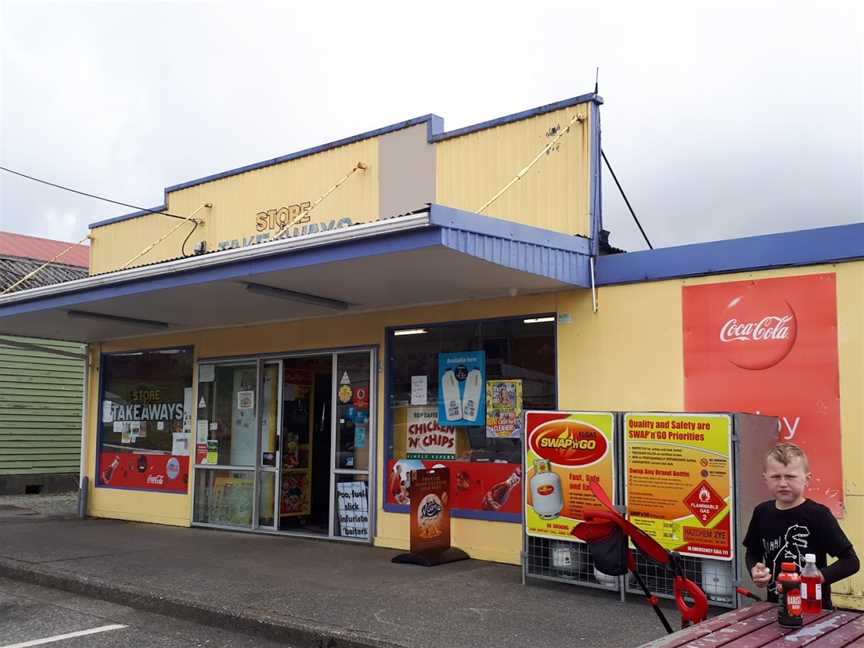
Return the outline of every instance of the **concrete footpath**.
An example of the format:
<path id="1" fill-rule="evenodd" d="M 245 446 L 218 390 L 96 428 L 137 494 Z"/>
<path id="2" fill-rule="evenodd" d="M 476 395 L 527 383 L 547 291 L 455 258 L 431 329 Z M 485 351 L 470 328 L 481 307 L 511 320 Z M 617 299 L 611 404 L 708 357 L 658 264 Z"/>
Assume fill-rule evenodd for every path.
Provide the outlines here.
<path id="1" fill-rule="evenodd" d="M 633 647 L 665 634 L 652 609 L 637 596 L 622 604 L 614 593 L 544 582 L 522 586 L 520 568 L 472 560 L 431 568 L 390 563 L 397 551 L 319 540 L 172 527 L 97 519 L 81 519 L 0 503 L 0 576 L 66 590 L 141 609 L 283 641 L 294 646 L 460 648 L 496 647 Z M 678 623 L 677 613 L 666 605 L 672 626 Z"/>

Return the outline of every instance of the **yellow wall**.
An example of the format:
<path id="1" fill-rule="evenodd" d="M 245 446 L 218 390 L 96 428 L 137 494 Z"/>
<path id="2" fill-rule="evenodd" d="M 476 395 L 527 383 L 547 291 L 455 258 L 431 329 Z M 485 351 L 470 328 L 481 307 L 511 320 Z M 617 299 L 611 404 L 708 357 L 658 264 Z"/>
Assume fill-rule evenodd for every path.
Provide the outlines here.
<path id="1" fill-rule="evenodd" d="M 774 277 L 833 272 L 837 274 L 838 342 L 840 370 L 842 443 L 846 514 L 840 525 L 860 553 L 864 553 L 864 438 L 861 432 L 864 426 L 864 305 L 864 262 L 733 274 L 601 288 L 598 292 L 599 312 L 593 316 L 590 292 L 570 293 L 559 297 L 559 313 L 571 313 L 572 324 L 558 324 L 559 404 L 566 409 L 657 410 L 681 411 L 684 407 L 682 320 L 682 286 Z M 860 573 L 832 587 L 837 604 L 864 608 L 864 576 Z"/>
<path id="2" fill-rule="evenodd" d="M 590 119 L 597 119 L 596 106 L 585 102 L 572 107 L 442 141 L 436 144 L 437 158 L 437 203 L 475 212 L 522 171 L 555 136 L 551 131 L 556 127 L 565 127 L 577 113 L 584 115 L 585 121 L 574 123 L 570 131 L 513 186 L 485 211 L 486 215 L 571 234 L 590 235 Z"/>
<path id="3" fill-rule="evenodd" d="M 555 295 L 540 295 L 427 307 L 314 320 L 314 326 L 308 321 L 148 337 L 102 345 L 101 352 L 107 352 L 188 345 L 194 345 L 196 359 L 356 346 L 379 346 L 379 366 L 384 367 L 385 327 L 418 323 L 500 317 L 529 313 L 555 312 L 557 299 Z M 193 483 L 187 495 L 161 494 L 103 488 L 91 488 L 88 511 L 95 516 L 187 526 L 191 523 Z M 518 563 L 521 540 L 519 524 L 453 519 L 452 541 L 475 558 Z M 378 523 L 375 543 L 381 546 L 408 548 L 408 520 L 405 514 L 386 513 L 382 510 L 383 492 L 380 475 L 385 462 L 383 456 L 384 371 L 379 373 L 377 455 L 379 477 L 375 486 L 378 505 Z M 98 370 L 91 373 L 88 433 L 87 473 L 94 484 L 98 404 Z M 193 381 L 197 390 L 197 373 Z"/>
<path id="4" fill-rule="evenodd" d="M 592 120 L 598 119 L 597 107 L 590 102 L 441 141 L 429 146 L 424 124 L 295 159 L 167 193 L 166 211 L 176 215 L 203 219 L 193 233 L 194 224 L 162 215 L 150 214 L 98 227 L 91 231 L 90 272 L 95 274 L 173 259 L 184 255 L 190 255 L 198 243 L 205 240 L 208 251 L 262 242 L 279 230 L 256 227 L 260 213 L 314 203 L 361 161 L 369 168 L 355 173 L 309 212 L 308 222 L 319 225 L 347 218 L 356 224 L 395 215 L 381 212 L 381 208 L 415 209 L 430 201 L 470 211 L 477 211 L 536 157 L 577 114 L 583 116 L 526 174 L 483 213 L 488 215 L 566 233 L 590 235 L 590 153 Z M 434 157 L 426 162 L 428 147 L 434 146 Z M 137 255 L 158 241 L 145 255 Z M 301 219 L 298 234 L 307 222 Z"/>
<path id="5" fill-rule="evenodd" d="M 846 486 L 845 498 L 847 514 L 840 524 L 859 551 L 864 552 L 864 437 L 860 432 L 864 425 L 864 315 L 864 261 L 846 263 L 599 288 L 599 313 L 593 314 L 590 291 L 479 301 L 332 318 L 301 322 L 161 336 L 104 345 L 104 351 L 193 344 L 198 358 L 369 345 L 379 345 L 379 366 L 384 367 L 384 327 L 546 312 L 571 315 L 572 323 L 558 324 L 559 400 L 562 408 L 602 410 L 650 409 L 680 411 L 684 406 L 681 286 L 748 279 L 832 272 L 837 274 L 843 463 Z M 91 515 L 187 525 L 191 518 L 191 496 L 166 495 L 93 488 L 90 500 Z M 520 525 L 453 519 L 453 542 L 475 558 L 518 563 L 521 546 Z M 409 525 L 405 515 L 381 511 L 383 491 L 380 475 L 384 461 L 383 437 L 384 385 L 381 371 L 378 384 L 377 481 L 378 519 L 376 545 L 407 549 Z M 864 578 L 861 573 L 834 586 L 839 604 L 864 608 Z M 90 415 L 87 471 L 92 484 L 96 420 Z M 90 377 L 90 413 L 97 412 L 98 373 Z"/>
<path id="6" fill-rule="evenodd" d="M 220 242 L 237 240 L 241 246 L 244 239 L 255 239 L 266 231 L 273 237 L 278 229 L 256 230 L 256 216 L 260 212 L 317 200 L 361 161 L 368 166 L 368 170 L 356 172 L 308 214 L 311 223 L 319 223 L 347 217 L 355 222 L 364 222 L 378 218 L 378 138 L 372 138 L 287 162 L 174 191 L 167 195 L 167 212 L 187 217 L 207 202 L 214 206 L 200 210 L 196 215 L 204 220 L 185 245 L 189 255 L 198 241 L 206 240 L 208 250 L 218 250 Z M 128 266 L 133 267 L 179 257 L 183 241 L 193 228 L 192 224 L 161 215 L 148 215 L 96 228 L 91 231 L 90 271 L 94 274 L 118 269 L 148 246 L 181 224 L 180 228 L 152 250 Z"/>

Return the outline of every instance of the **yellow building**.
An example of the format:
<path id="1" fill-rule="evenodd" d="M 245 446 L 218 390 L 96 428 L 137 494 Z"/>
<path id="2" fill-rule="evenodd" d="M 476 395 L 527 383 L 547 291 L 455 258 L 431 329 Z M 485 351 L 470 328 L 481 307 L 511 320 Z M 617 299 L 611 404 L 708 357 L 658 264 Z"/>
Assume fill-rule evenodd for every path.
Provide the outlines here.
<path id="1" fill-rule="evenodd" d="M 162 206 L 92 224 L 91 277 L 77 282 L 0 297 L 0 333 L 86 342 L 90 368 L 82 458 L 89 516 L 317 536 L 398 548 L 409 547 L 408 471 L 440 464 L 451 468 L 452 543 L 477 558 L 519 564 L 522 550 L 522 440 L 517 425 L 491 426 L 485 389 L 518 384 L 520 410 L 672 411 L 705 410 L 758 409 L 787 425 L 780 434 L 814 449 L 814 496 L 830 504 L 852 542 L 864 547 L 862 439 L 855 431 L 863 425 L 864 337 L 864 226 L 847 226 L 626 254 L 601 245 L 600 97 L 589 94 L 446 133 L 441 118 L 429 115 L 289 155 L 169 187 Z M 822 375 L 829 394 L 810 410 L 790 413 L 769 376 Z M 859 575 L 836 586 L 839 603 L 862 607 L 862 580 Z M 734 390 L 734 370 L 758 386 Z M 783 393 L 795 400 L 792 378 Z M 722 331 L 710 329 L 723 316 Z"/>

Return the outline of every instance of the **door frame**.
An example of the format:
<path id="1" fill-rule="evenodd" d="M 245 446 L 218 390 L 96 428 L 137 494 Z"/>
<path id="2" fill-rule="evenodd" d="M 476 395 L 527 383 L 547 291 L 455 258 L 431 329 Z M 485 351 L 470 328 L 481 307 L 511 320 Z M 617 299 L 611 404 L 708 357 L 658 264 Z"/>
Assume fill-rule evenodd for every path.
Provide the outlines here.
<path id="1" fill-rule="evenodd" d="M 194 483 L 199 471 L 219 469 L 254 471 L 251 527 L 242 527 L 196 522 L 192 515 L 191 526 L 225 529 L 234 531 L 324 539 L 373 545 L 377 524 L 377 468 L 379 369 L 379 344 L 292 352 L 283 352 L 220 357 L 201 357 L 196 360 L 196 378 L 202 365 L 220 366 L 257 363 L 256 396 L 256 459 L 253 467 L 239 467 L 216 465 L 197 465 L 193 462 L 192 498 L 191 507 L 194 513 L 197 494 Z M 323 357 L 330 356 L 331 368 L 331 419 L 330 423 L 331 445 L 329 473 L 328 533 L 324 535 L 295 531 L 278 530 L 279 513 L 281 506 L 282 473 L 281 468 L 284 364 L 281 360 L 308 357 Z M 337 373 L 339 355 L 369 353 L 369 422 L 367 436 L 369 447 L 369 465 L 367 470 L 336 469 L 337 408 L 339 381 Z M 357 474 L 366 476 L 369 515 L 368 537 L 364 539 L 334 535 L 337 510 L 335 495 L 336 474 Z M 262 466 L 262 436 L 264 372 L 265 364 L 277 362 L 278 387 L 277 394 L 277 427 L 280 439 L 276 454 L 275 470 Z M 274 527 L 262 527 L 259 523 L 261 474 L 274 473 Z M 196 380 L 193 398 L 198 399 L 198 385 Z M 197 430 L 197 415 L 194 429 Z"/>

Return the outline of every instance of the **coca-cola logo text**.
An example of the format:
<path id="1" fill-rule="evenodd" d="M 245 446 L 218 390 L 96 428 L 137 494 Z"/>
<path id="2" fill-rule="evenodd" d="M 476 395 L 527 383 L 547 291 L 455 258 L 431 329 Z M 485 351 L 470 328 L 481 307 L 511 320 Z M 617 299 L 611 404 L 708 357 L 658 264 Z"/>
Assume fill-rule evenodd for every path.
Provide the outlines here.
<path id="1" fill-rule="evenodd" d="M 777 295 L 759 289 L 754 284 L 730 301 L 718 319 L 719 329 L 716 340 L 724 355 L 732 365 L 747 370 L 763 370 L 775 366 L 788 356 L 795 344 L 798 330 L 797 316 L 789 301 Z"/>
<path id="2" fill-rule="evenodd" d="M 740 341 L 785 340 L 789 338 L 791 334 L 789 325 L 793 318 L 790 314 L 783 316 L 767 316 L 756 322 L 740 322 L 734 318 L 729 319 L 722 327 L 720 333 L 721 342 L 729 342 L 735 340 Z"/>

